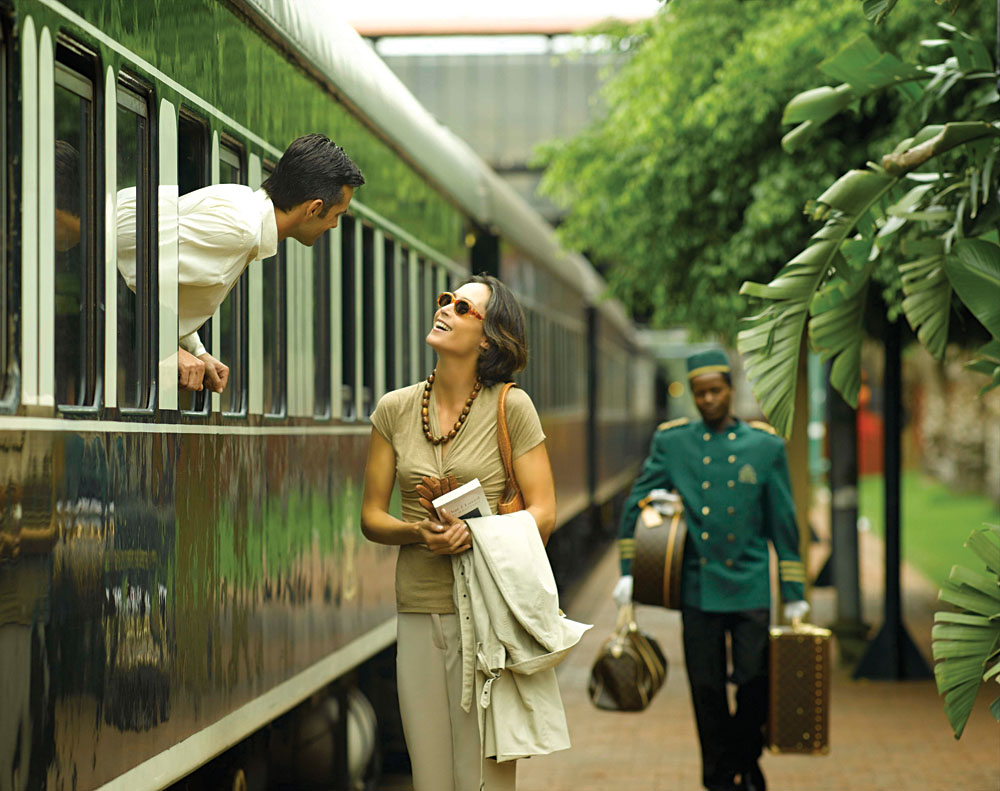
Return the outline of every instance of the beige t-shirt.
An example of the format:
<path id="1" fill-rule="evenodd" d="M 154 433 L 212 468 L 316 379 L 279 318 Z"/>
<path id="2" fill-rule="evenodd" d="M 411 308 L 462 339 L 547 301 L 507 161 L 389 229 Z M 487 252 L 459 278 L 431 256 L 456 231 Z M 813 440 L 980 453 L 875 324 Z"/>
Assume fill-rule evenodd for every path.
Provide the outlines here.
<path id="1" fill-rule="evenodd" d="M 450 442 L 443 460 L 440 446 L 430 444 L 422 432 L 421 404 L 425 383 L 419 383 L 386 394 L 380 399 L 370 420 L 395 451 L 397 481 L 402 497 L 402 520 L 414 523 L 427 517 L 427 512 L 419 503 L 415 488 L 423 476 L 441 478 L 454 474 L 460 485 L 478 477 L 493 513 L 505 487 L 506 478 L 497 440 L 497 403 L 502 384 L 482 389 L 472 406 L 465 424 Z M 450 556 L 438 556 L 421 544 L 401 545 L 397 561 L 395 585 L 398 611 L 413 613 L 454 613 L 452 594 L 453 575 Z M 531 399 L 523 390 L 515 387 L 507 395 L 506 414 L 514 460 L 546 439 Z M 431 432 L 436 436 L 441 435 L 433 389 L 429 408 Z"/>

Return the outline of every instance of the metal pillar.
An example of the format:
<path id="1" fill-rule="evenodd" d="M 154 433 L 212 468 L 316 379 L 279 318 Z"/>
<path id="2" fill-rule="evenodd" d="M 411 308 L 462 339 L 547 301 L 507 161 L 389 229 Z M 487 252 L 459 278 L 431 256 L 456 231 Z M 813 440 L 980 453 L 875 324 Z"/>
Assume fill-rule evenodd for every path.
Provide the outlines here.
<path id="1" fill-rule="evenodd" d="M 885 620 L 880 632 L 869 644 L 854 673 L 855 678 L 894 680 L 924 679 L 932 677 L 931 669 L 908 633 L 902 619 L 900 575 L 901 557 L 900 549 L 901 439 L 902 420 L 901 399 L 901 329 L 900 322 L 886 323 L 884 345 L 885 352 L 884 375 L 884 463 L 885 483 L 884 492 L 885 534 Z"/>
<path id="2" fill-rule="evenodd" d="M 852 665 L 862 654 L 868 627 L 862 620 L 859 572 L 859 553 L 857 528 L 858 510 L 858 449 L 856 412 L 828 382 L 827 399 L 828 443 L 830 460 L 829 479 L 831 494 L 831 529 L 830 582 L 835 587 L 837 604 L 836 619 L 831 628 L 839 640 L 842 660 Z"/>

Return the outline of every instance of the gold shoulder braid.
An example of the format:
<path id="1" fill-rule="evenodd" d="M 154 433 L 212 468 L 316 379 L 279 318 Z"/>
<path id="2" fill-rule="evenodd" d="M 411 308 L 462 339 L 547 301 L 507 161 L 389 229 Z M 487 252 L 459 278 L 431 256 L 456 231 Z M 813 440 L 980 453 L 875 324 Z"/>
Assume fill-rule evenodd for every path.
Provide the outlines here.
<path id="1" fill-rule="evenodd" d="M 689 418 L 684 417 L 673 420 L 664 422 L 658 425 L 657 430 L 660 431 L 666 430 L 685 425 L 689 423 Z"/>
<path id="2" fill-rule="evenodd" d="M 763 421 L 748 421 L 748 423 L 751 427 L 771 434 L 777 436 L 777 431 L 769 424 Z"/>

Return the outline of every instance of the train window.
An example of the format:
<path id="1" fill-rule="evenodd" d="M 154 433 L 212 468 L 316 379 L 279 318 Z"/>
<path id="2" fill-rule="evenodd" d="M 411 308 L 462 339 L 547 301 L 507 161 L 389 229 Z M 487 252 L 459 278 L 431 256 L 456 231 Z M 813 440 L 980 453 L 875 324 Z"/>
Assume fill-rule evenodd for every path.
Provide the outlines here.
<path id="1" fill-rule="evenodd" d="M 239 278 L 220 306 L 219 322 L 221 361 L 227 365 L 230 371 L 228 384 L 221 397 L 223 414 L 240 415 L 245 413 L 247 404 L 248 372 L 248 322 L 249 274 L 247 269 Z M 245 183 L 246 170 L 244 166 L 243 152 L 236 142 L 227 139 L 222 141 L 219 148 L 220 162 L 220 183 Z"/>
<path id="2" fill-rule="evenodd" d="M 178 190 L 180 196 L 208 186 L 211 182 L 210 130 L 206 121 L 185 108 L 181 108 L 178 115 L 178 127 L 177 131 L 178 151 L 177 163 L 178 171 Z M 178 391 L 178 406 L 181 412 L 207 415 L 211 403 L 206 390 L 198 392 Z M 198 331 L 199 338 L 207 349 L 212 350 L 212 321 L 208 320 Z"/>
<path id="3" fill-rule="evenodd" d="M 55 137 L 54 157 L 55 247 L 55 397 L 61 406 L 94 406 L 98 396 L 99 300 L 102 273 L 97 261 L 96 140 L 93 80 L 69 64 L 84 60 L 60 44 L 55 71 L 54 109 Z"/>
<path id="4" fill-rule="evenodd" d="M 436 309 L 435 300 L 439 292 L 436 288 L 437 275 L 433 263 L 429 261 L 422 261 L 422 284 L 423 296 L 421 308 L 422 316 L 420 331 L 423 338 L 429 332 L 434 313 Z M 430 375 L 436 363 L 436 356 L 431 347 L 423 342 L 424 358 L 424 376 Z"/>
<path id="5" fill-rule="evenodd" d="M 16 355 L 14 350 L 15 336 L 15 324 L 18 313 L 11 299 L 13 293 L 13 269 L 8 259 L 8 226 L 7 186 L 9 176 L 8 172 L 7 131 L 7 75 L 6 60 L 8 53 L 5 24 L 0 24 L 0 278 L 3 282 L 3 288 L 0 292 L 0 400 L 6 401 L 12 386 Z"/>
<path id="6" fill-rule="evenodd" d="M 156 292 L 151 239 L 152 218 L 150 146 L 148 95 L 125 84 L 119 84 L 117 99 L 117 149 L 116 182 L 120 223 L 127 217 L 134 227 L 118 227 L 119 243 L 133 245 L 134 254 L 129 255 L 122 249 L 119 256 L 130 258 L 134 268 L 130 271 L 133 281 L 130 285 L 120 274 L 117 279 L 117 404 L 122 409 L 149 408 L 152 393 L 153 345 L 152 320 Z M 121 211 L 129 202 L 134 208 L 130 211 Z"/>
<path id="7" fill-rule="evenodd" d="M 397 337 L 397 331 L 402 320 L 400 298 L 397 280 L 396 244 L 391 238 L 385 238 L 383 242 L 384 266 L 384 297 L 382 301 L 384 318 L 384 377 L 382 389 L 386 392 L 399 388 L 396 372 L 397 359 L 400 352 L 400 344 Z M 381 391 L 375 396 L 381 396 Z"/>
<path id="8" fill-rule="evenodd" d="M 314 395 L 314 416 L 323 419 L 329 418 L 331 413 L 331 347 L 330 260 L 331 239 L 329 233 L 324 233 L 313 246 L 313 280 L 312 284 L 313 306 Z"/>
<path id="9" fill-rule="evenodd" d="M 341 352 L 342 368 L 342 419 L 347 420 L 355 419 L 356 356 L 355 297 L 355 234 L 358 228 L 355 219 L 350 216 L 343 216 L 339 223 L 341 234 L 341 334 L 342 346 Z"/>
<path id="10" fill-rule="evenodd" d="M 396 338 L 397 347 L 396 388 L 406 386 L 414 381 L 412 376 L 411 347 L 410 335 L 413 330 L 411 309 L 413 305 L 410 297 L 412 286 L 412 275 L 409 251 L 401 246 L 397 246 L 396 253 L 396 287 L 398 295 L 397 302 L 399 309 Z"/>
<path id="11" fill-rule="evenodd" d="M 211 176 L 211 165 L 209 135 L 209 129 L 207 123 L 182 107 L 178 115 L 178 189 L 180 196 L 209 185 Z"/>
<path id="12" fill-rule="evenodd" d="M 264 413 L 269 416 L 282 416 L 286 414 L 287 388 L 287 243 L 281 242 L 276 255 L 262 261 L 263 387 Z M 273 170 L 273 163 L 263 163 L 262 180 L 266 180 Z"/>
<path id="13" fill-rule="evenodd" d="M 367 225 L 362 225 L 362 309 L 361 313 L 363 348 L 362 354 L 363 384 L 360 419 L 369 415 L 374 407 L 373 401 L 375 390 L 375 313 L 373 307 L 375 303 L 375 263 L 374 259 L 375 233 L 374 229 Z"/>
<path id="14" fill-rule="evenodd" d="M 286 360 L 287 338 L 286 285 L 287 244 L 283 242 L 279 244 L 277 255 L 262 261 L 263 291 L 263 378 L 264 413 L 270 416 L 284 416 L 286 409 L 287 364 Z"/>

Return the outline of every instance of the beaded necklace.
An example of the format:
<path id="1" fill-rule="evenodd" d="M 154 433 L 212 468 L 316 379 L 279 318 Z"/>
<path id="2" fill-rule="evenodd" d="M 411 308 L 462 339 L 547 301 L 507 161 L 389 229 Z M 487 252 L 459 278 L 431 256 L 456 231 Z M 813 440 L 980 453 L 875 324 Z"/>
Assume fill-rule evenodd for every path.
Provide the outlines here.
<path id="1" fill-rule="evenodd" d="M 434 445 L 441 445 L 445 444 L 455 437 L 467 418 L 474 400 L 476 399 L 482 386 L 481 382 L 478 378 L 472 392 L 467 400 L 461 413 L 453 428 L 446 434 L 440 437 L 436 437 L 430 432 L 429 417 L 429 401 L 435 374 L 431 373 L 426 381 L 423 395 L 421 412 L 422 416 L 423 429 L 426 439 Z"/>

